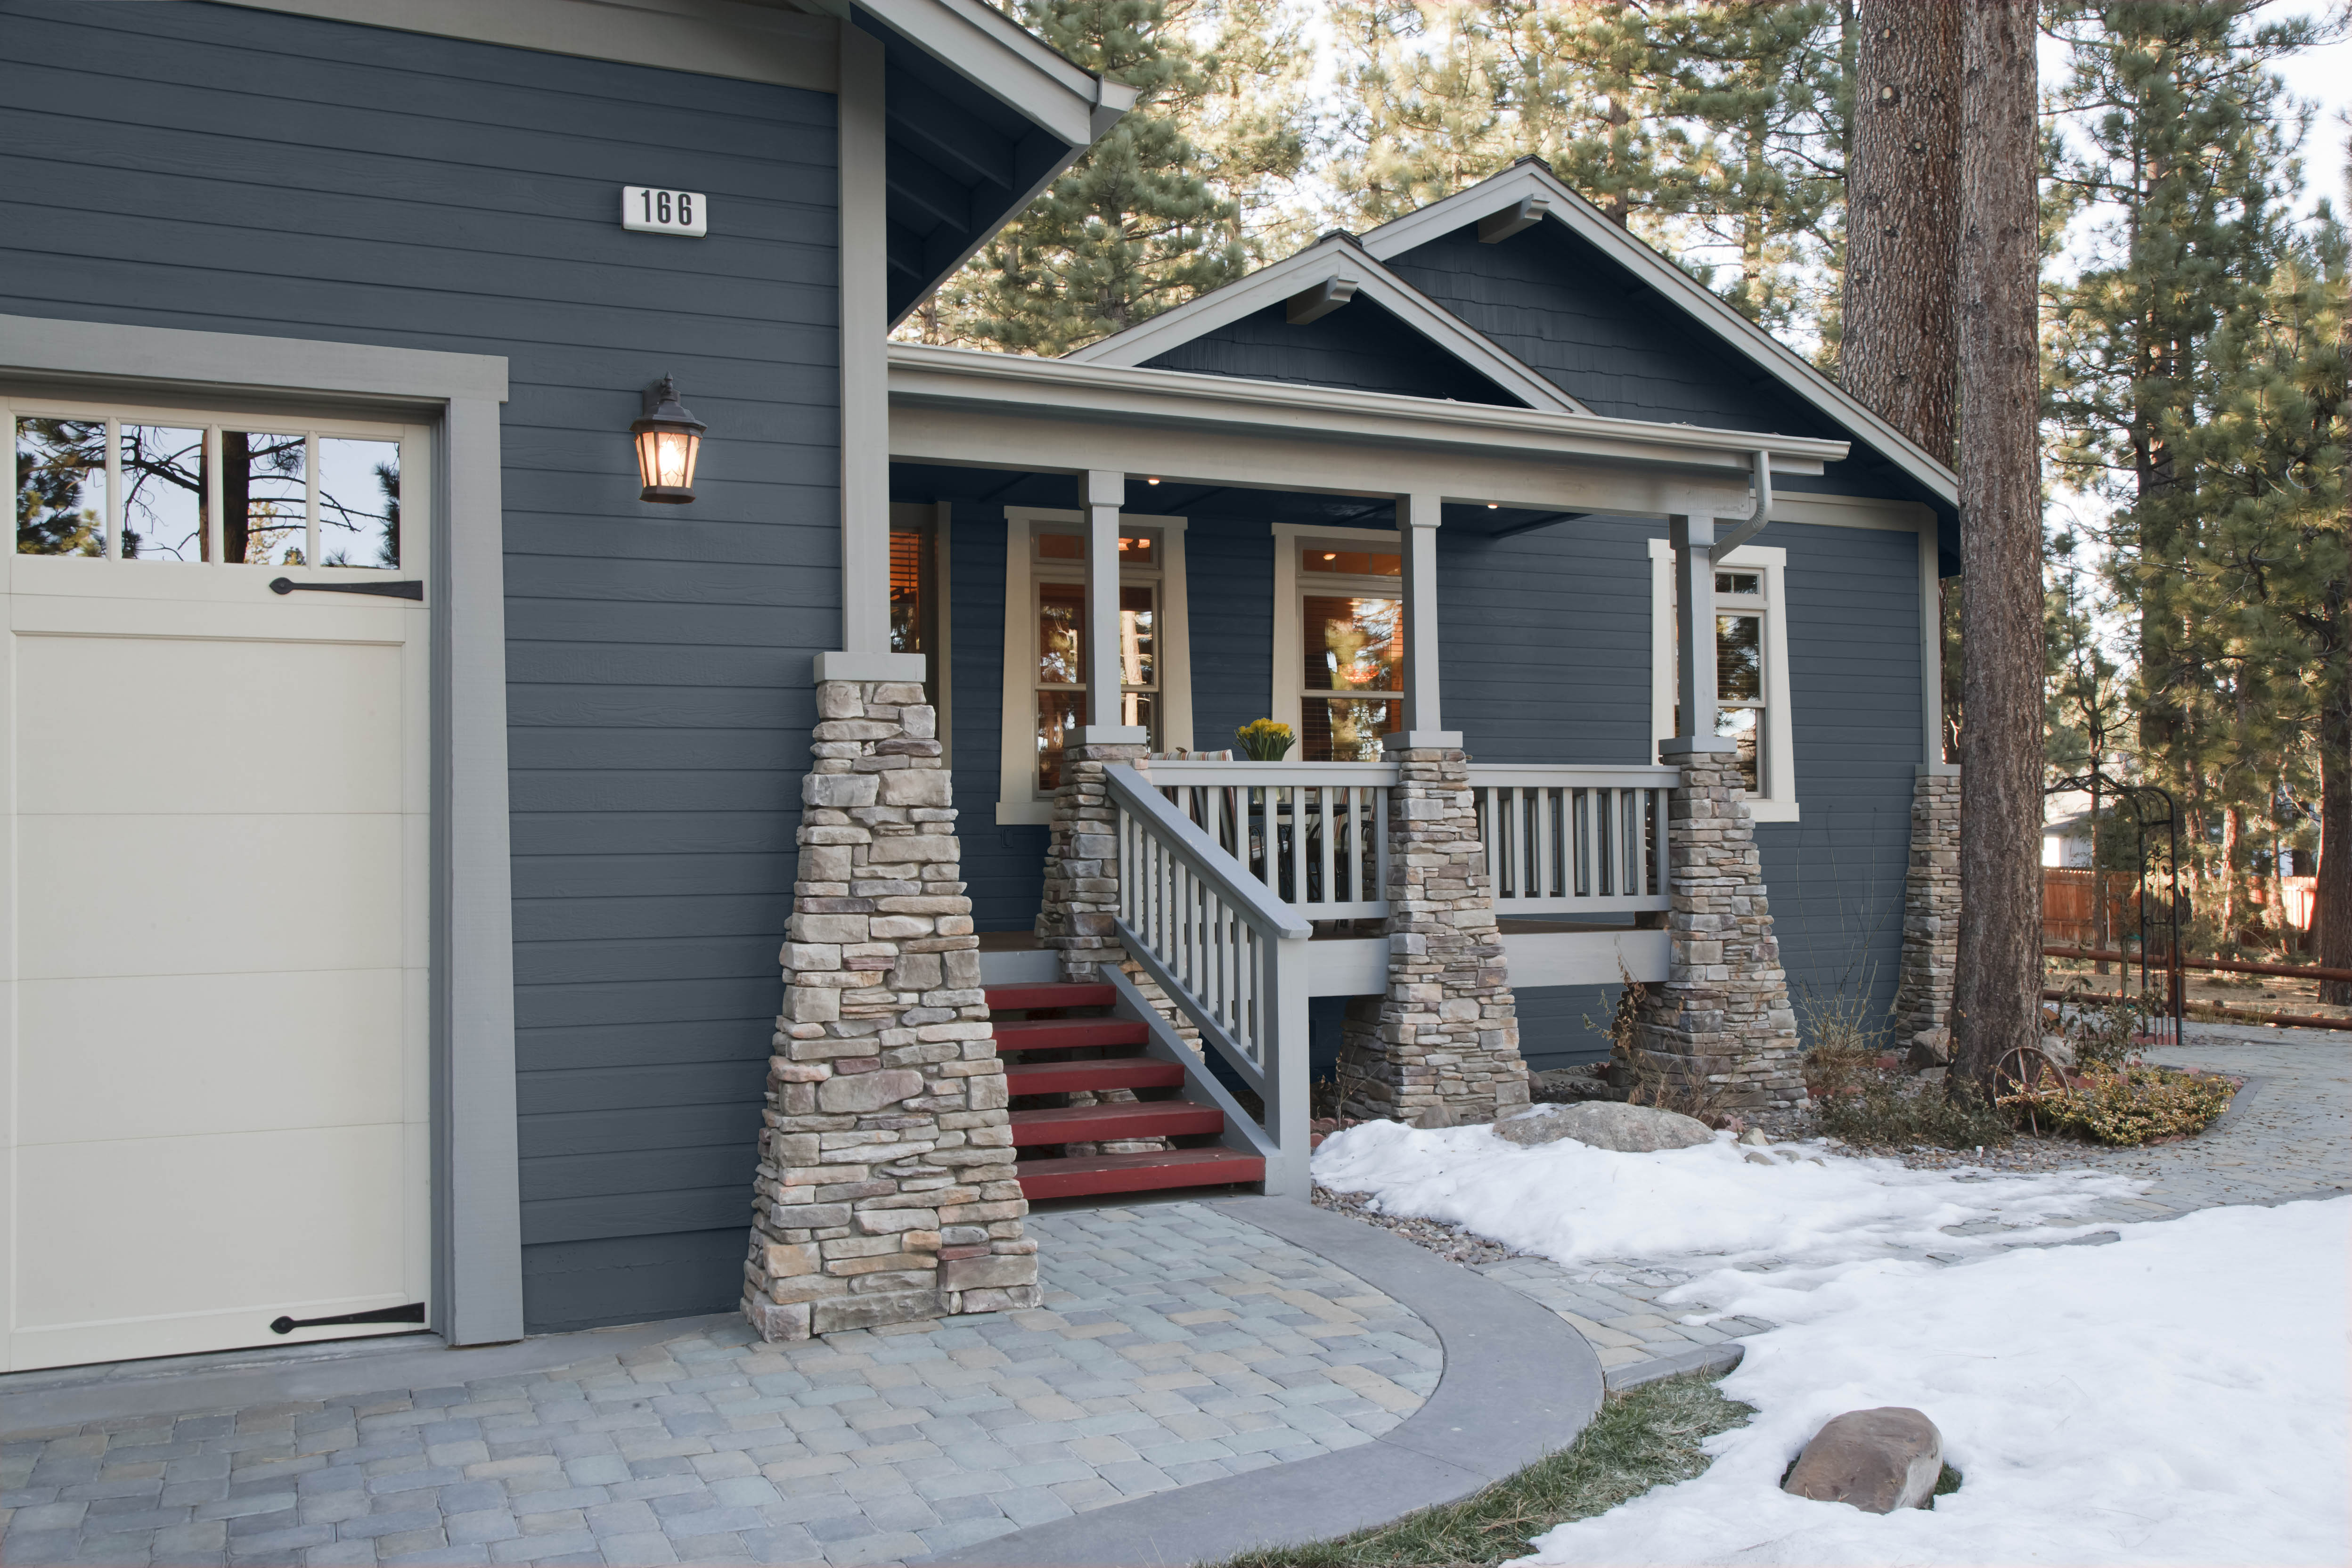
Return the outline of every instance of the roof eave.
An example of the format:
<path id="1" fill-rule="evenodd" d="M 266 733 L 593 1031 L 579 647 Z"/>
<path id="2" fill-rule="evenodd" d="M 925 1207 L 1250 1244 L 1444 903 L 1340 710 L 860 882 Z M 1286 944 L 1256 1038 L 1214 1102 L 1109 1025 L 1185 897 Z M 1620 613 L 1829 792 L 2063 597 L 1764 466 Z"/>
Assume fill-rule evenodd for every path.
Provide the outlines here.
<path id="1" fill-rule="evenodd" d="M 1669 300 L 1763 370 L 1793 385 L 1826 416 L 1857 432 L 1904 472 L 1951 508 L 1958 507 L 1958 478 L 1950 468 L 1763 330 L 1751 323 L 1669 259 L 1621 227 L 1542 165 L 1529 162 L 1361 235 L 1365 251 L 1384 261 L 1536 194 L 1551 198 L 1548 216 L 1653 283 Z"/>
<path id="2" fill-rule="evenodd" d="M 911 344 L 891 345 L 890 384 L 893 402 L 1010 405 L 1161 424 L 1265 424 L 1278 414 L 1286 431 L 1358 439 L 1370 436 L 1453 446 L 1481 445 L 1622 462 L 1742 472 L 1760 447 L 1774 453 L 1776 472 L 1815 474 L 1850 451 L 1849 442 L 1612 418 L 1592 414 L 1527 409 L 1139 367 L 1087 363 Z"/>

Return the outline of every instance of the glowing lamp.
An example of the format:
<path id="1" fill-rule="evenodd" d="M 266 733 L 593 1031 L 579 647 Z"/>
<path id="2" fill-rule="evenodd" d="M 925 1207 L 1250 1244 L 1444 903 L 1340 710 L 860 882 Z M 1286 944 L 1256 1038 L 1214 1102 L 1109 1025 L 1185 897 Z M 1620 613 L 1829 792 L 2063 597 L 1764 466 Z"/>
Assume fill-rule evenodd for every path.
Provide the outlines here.
<path id="1" fill-rule="evenodd" d="M 641 500 L 681 504 L 694 501 L 693 484 L 700 440 L 707 426 L 681 405 L 672 378 L 666 376 L 644 394 L 644 416 L 632 425 L 642 483 Z"/>

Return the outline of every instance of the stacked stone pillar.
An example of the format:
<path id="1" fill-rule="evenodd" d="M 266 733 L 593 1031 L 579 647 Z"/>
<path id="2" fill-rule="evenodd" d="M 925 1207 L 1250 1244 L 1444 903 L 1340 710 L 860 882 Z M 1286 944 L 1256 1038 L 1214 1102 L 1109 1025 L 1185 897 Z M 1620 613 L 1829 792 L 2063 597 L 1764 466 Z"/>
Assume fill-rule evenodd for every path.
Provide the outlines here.
<path id="1" fill-rule="evenodd" d="M 1633 1068 L 1634 1074 L 1678 1095 L 1727 1110 L 1786 1109 L 1802 1105 L 1806 1094 L 1800 1068 L 1800 1047 L 1738 758 L 1728 751 L 1687 750 L 1676 757 L 1682 778 L 1671 794 L 1668 830 L 1670 973 L 1663 985 L 1651 986 L 1636 1010 Z"/>
<path id="2" fill-rule="evenodd" d="M 1200 1047 L 1196 1030 L 1139 963 L 1128 955 L 1115 931 L 1118 882 L 1116 809 L 1108 796 L 1104 770 L 1114 764 L 1138 764 L 1149 754 L 1144 743 L 1079 741 L 1066 747 L 1050 832 L 1043 900 L 1034 929 L 1043 945 L 1058 952 L 1063 980 L 1078 984 L 1097 981 L 1106 968 L 1120 971 L 1197 1052 Z M 1165 1151 L 1172 1146 L 1168 1138 L 1153 1137 L 1066 1144 L 1066 1152 L 1076 1156 Z M 1130 1089 L 1068 1093 L 1070 1106 L 1132 1102 L 1138 1098 Z"/>
<path id="3" fill-rule="evenodd" d="M 1894 1016 L 1896 1042 L 1916 1045 L 1918 1035 L 1949 1030 L 1956 963 L 1959 909 L 1959 835 L 1960 778 L 1957 765 L 1923 763 L 1915 783 L 1908 868 L 1906 872 L 1902 957 Z"/>
<path id="4" fill-rule="evenodd" d="M 1108 765 L 1139 763 L 1148 753 L 1144 744 L 1084 742 L 1081 739 L 1067 745 L 1063 753 L 1061 781 L 1055 795 L 1045 864 L 1044 893 L 1034 930 L 1043 945 L 1057 952 L 1065 982 L 1094 982 L 1102 964 L 1119 967 L 1125 952 L 1113 927 L 1118 898 L 1117 820 L 1104 774 Z"/>
<path id="5" fill-rule="evenodd" d="M 921 686 L 888 681 L 820 679 L 813 768 L 805 779 L 794 907 L 782 959 L 785 997 L 771 1064 L 746 1277 L 745 1314 L 766 1340 L 798 1340 L 831 1331 L 1037 1304 L 1035 1243 L 1023 1234 L 1026 1206 L 1014 1176 L 1004 1077 L 994 1047 L 960 857 L 950 782 Z"/>
<path id="6" fill-rule="evenodd" d="M 1515 1005 L 1486 869 L 1465 751 L 1451 747 L 1391 749 L 1401 777 L 1391 795 L 1384 892 L 1390 906 L 1388 987 L 1381 996 L 1351 999 L 1346 1015 L 1339 1071 L 1342 1115 L 1394 1120 L 1423 1127 L 1489 1122 L 1527 1106 L 1529 1097 L 1526 1068 L 1519 1054 Z"/>

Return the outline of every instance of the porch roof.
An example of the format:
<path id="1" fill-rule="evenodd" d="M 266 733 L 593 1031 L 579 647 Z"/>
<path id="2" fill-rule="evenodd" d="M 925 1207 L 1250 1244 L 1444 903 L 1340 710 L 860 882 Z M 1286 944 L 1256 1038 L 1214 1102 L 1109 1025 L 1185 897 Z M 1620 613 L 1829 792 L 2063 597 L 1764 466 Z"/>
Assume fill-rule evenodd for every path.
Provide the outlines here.
<path id="1" fill-rule="evenodd" d="M 1748 482 L 1754 452 L 1770 450 L 1774 472 L 1812 477 L 1848 453 L 1845 441 L 1475 404 L 1269 381 L 897 343 L 890 348 L 891 456 L 895 461 L 1059 472 L 1107 469 L 1197 482 L 1347 495 L 1441 494 L 1449 500 L 1635 513 L 1745 517 L 1753 507 Z"/>

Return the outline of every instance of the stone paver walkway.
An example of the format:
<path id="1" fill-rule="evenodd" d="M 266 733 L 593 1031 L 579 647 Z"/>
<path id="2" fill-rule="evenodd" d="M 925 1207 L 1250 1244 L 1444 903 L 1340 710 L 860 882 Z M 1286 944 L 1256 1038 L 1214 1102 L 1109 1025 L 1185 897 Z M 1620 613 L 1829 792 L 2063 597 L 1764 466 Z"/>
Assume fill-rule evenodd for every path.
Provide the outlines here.
<path id="1" fill-rule="evenodd" d="M 49 1563 L 887 1563 L 946 1551 L 1110 1502 L 1369 1443 L 1423 1404 L 1443 1367 L 1436 1335 L 1415 1314 L 1317 1255 L 1207 1206 L 1191 1203 L 1033 1215 L 1046 1285 L 1044 1310 L 836 1334 L 818 1342 L 766 1346 L 735 1325 L 551 1371 L 321 1401 L 107 1422 L 0 1443 L 0 1561 L 14 1568 Z"/>
<path id="2" fill-rule="evenodd" d="M 2071 1223 L 2126 1223 L 2165 1219 L 2213 1205 L 2278 1201 L 2352 1191 L 2352 1033 L 2190 1023 L 2181 1047 L 2149 1053 L 2149 1059 L 2169 1066 L 2205 1068 L 2248 1079 L 2242 1101 L 2221 1122 L 2198 1138 L 2147 1149 L 2083 1148 L 2079 1167 L 2130 1176 L 2151 1184 L 2141 1195 L 2101 1201 Z M 1539 1258 L 1516 1257 L 1475 1267 L 1557 1313 L 1592 1343 L 1613 1385 L 1732 1358 L 1736 1339 L 1770 1325 L 1735 1317 L 1702 1326 L 1679 1321 L 1694 1311 L 1690 1304 L 1660 1305 L 1655 1298 L 1691 1279 L 1693 1271 L 1625 1259 L 1566 1268 Z"/>

